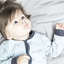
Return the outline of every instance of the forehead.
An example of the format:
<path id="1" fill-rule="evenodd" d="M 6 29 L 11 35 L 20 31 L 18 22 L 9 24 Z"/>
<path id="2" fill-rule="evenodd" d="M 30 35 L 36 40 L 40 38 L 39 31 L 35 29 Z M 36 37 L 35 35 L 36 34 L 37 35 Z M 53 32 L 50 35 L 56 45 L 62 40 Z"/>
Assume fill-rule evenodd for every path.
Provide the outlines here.
<path id="1" fill-rule="evenodd" d="M 15 16 L 23 14 L 22 11 L 18 10 L 17 9 L 14 15 L 15 15 Z"/>
<path id="2" fill-rule="evenodd" d="M 22 11 L 18 10 L 14 11 L 16 12 L 12 12 L 11 17 L 9 20 L 10 22 L 16 18 L 17 18 L 21 15 L 23 15 Z"/>
<path id="3" fill-rule="evenodd" d="M 23 14 L 22 11 L 19 10 L 15 10 L 17 11 L 13 12 L 11 16 L 12 18 Z"/>

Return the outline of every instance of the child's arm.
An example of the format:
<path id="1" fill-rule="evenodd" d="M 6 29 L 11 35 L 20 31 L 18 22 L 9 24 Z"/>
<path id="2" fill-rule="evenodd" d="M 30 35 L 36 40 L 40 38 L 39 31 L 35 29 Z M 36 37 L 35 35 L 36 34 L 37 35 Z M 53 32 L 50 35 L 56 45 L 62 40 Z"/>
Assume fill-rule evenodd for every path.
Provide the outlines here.
<path id="1" fill-rule="evenodd" d="M 8 55 L 10 54 L 6 52 L 8 51 L 4 48 L 5 47 L 0 45 L 0 64 L 11 64 L 11 62 L 12 58 L 8 58 L 10 57 Z"/>
<path id="2" fill-rule="evenodd" d="M 45 51 L 45 55 L 53 57 L 57 57 L 62 51 L 64 47 L 64 24 L 58 23 L 60 24 L 56 24 L 56 30 L 54 36 L 52 44 L 51 42 L 48 38 L 44 36 L 43 39 L 43 41 L 45 45 L 44 47 Z"/>
<path id="3" fill-rule="evenodd" d="M 17 56 L 19 57 L 16 58 L 12 58 L 14 57 L 10 56 L 9 52 L 2 46 L 0 46 L 0 64 L 28 64 L 28 62 L 30 59 L 28 55 Z"/>
<path id="4" fill-rule="evenodd" d="M 56 29 L 55 34 L 60 36 L 64 36 L 64 24 L 58 23 L 60 24 L 56 24 Z"/>

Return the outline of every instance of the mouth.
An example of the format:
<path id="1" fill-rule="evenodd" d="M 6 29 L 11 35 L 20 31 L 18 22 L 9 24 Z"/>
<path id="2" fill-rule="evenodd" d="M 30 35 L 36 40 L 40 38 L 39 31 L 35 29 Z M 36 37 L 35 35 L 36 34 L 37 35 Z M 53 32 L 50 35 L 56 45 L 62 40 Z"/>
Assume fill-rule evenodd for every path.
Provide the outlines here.
<path id="1" fill-rule="evenodd" d="M 27 28 L 28 26 L 28 24 L 26 24 L 24 28 Z"/>

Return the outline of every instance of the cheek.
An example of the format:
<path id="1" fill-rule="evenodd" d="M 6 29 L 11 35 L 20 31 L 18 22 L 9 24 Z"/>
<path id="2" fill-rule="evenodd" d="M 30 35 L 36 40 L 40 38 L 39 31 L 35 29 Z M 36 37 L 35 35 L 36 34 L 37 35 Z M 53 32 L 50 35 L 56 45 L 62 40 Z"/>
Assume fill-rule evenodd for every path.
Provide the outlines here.
<path id="1" fill-rule="evenodd" d="M 27 21 L 30 27 L 31 27 L 31 21 L 29 20 Z"/>
<path id="2" fill-rule="evenodd" d="M 15 27 L 17 28 L 13 28 L 12 32 L 13 30 L 13 34 L 19 34 L 24 30 L 20 27 Z"/>

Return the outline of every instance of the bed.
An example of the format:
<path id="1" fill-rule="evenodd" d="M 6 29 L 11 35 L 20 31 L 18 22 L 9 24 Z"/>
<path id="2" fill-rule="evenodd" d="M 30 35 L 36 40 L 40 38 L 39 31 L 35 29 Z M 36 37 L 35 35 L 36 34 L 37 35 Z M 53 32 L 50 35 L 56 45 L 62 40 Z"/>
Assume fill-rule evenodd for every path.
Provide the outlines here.
<path id="1" fill-rule="evenodd" d="M 21 3 L 24 8 L 27 14 L 31 15 L 30 19 L 32 24 L 32 30 L 36 30 L 35 31 L 45 34 L 52 42 L 54 35 L 53 37 L 55 30 L 54 32 L 55 26 L 55 24 L 58 23 L 64 23 L 64 0 L 16 0 L 16 2 L 20 3 L 20 5 Z M 48 64 L 64 64 L 64 49 L 59 56 L 55 58 L 47 57 Z M 0 33 L 0 41 L 1 43 L 4 39 Z"/>

